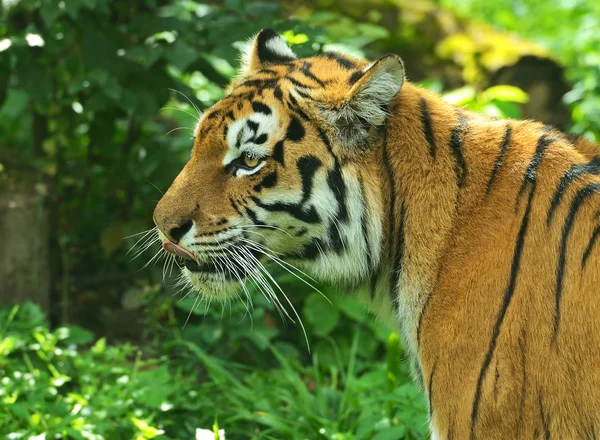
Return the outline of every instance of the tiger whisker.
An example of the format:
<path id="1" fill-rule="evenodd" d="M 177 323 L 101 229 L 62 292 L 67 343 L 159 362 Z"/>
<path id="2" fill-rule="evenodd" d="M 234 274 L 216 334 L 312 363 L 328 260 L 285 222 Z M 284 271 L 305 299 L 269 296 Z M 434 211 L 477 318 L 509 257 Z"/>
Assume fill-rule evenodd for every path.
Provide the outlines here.
<path id="1" fill-rule="evenodd" d="M 175 107 L 171 107 L 167 106 L 168 107 L 164 107 L 159 111 L 170 110 L 179 111 L 185 113 L 193 118 L 197 121 L 199 117 L 186 110 L 179 108 Z"/>
<path id="2" fill-rule="evenodd" d="M 233 227 L 238 228 L 248 228 L 252 227 L 259 228 L 263 228 L 274 229 L 280 231 L 284 233 L 290 237 L 293 238 L 293 236 L 288 232 L 281 228 L 275 226 L 269 225 L 258 225 L 252 224 L 250 225 L 238 225 Z"/>
<path id="3" fill-rule="evenodd" d="M 306 330 L 302 320 L 299 315 L 297 311 L 283 290 L 276 281 L 264 267 L 253 255 L 249 253 L 249 256 L 255 259 L 255 260 L 261 268 L 265 270 L 265 272 L 281 293 L 290 307 L 293 313 L 296 317 L 304 335 L 307 347 L 310 354 L 310 345 Z M 295 322 L 290 316 L 290 320 L 295 323 Z"/>
<path id="4" fill-rule="evenodd" d="M 192 128 L 186 127 L 177 127 L 170 130 L 170 131 L 166 133 L 166 137 L 167 136 L 172 133 L 179 130 L 188 130 L 193 132 L 196 131 Z"/>
<path id="5" fill-rule="evenodd" d="M 260 271 L 265 269 L 260 262 L 250 253 L 243 247 L 239 247 L 239 251 L 245 254 L 246 260 L 249 258 L 257 263 L 259 270 L 246 271 L 251 275 L 253 281 L 254 281 L 261 292 L 271 305 L 272 303 L 284 322 L 285 322 L 284 312 L 289 317 L 287 318 L 292 319 L 288 314 L 265 277 Z M 241 255 L 240 257 L 244 262 L 244 259 Z"/>
<path id="6" fill-rule="evenodd" d="M 246 238 L 240 239 L 248 244 L 257 247 L 256 251 L 261 251 L 270 258 L 277 262 L 278 264 L 287 266 L 286 270 L 290 271 L 288 268 L 290 268 L 297 271 L 304 276 L 315 282 L 319 282 L 318 281 L 303 271 L 292 264 L 280 258 L 273 254 L 271 250 L 265 246 L 250 239 Z M 313 288 L 318 291 L 315 287 L 309 284 L 309 286 Z"/>
<path id="7" fill-rule="evenodd" d="M 198 114 L 198 121 L 201 117 L 202 113 L 194 102 L 186 95 L 180 91 L 179 91 L 175 89 L 169 88 L 169 90 L 179 94 L 185 98 L 192 106 L 196 111 Z"/>
<path id="8" fill-rule="evenodd" d="M 271 281 L 281 292 L 285 297 L 285 294 L 277 282 L 274 278 L 256 257 L 246 250 L 247 257 L 252 259 L 256 263 L 259 268 Z M 295 323 L 294 319 L 288 314 L 286 309 L 282 305 L 282 309 L 288 318 L 294 323 Z M 279 303 L 281 305 L 277 296 L 275 294 L 274 297 Z M 294 309 L 294 313 L 298 318 L 298 316 Z M 293 305 L 290 305 L 293 309 Z"/>

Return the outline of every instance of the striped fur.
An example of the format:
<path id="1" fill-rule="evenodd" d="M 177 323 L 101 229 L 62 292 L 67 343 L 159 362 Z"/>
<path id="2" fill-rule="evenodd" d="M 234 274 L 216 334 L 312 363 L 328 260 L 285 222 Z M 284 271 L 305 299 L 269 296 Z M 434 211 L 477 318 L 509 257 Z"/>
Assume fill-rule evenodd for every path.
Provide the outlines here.
<path id="1" fill-rule="evenodd" d="M 417 379 L 429 399 L 432 439 L 593 438 L 600 434 L 600 243 L 600 149 L 584 139 L 572 139 L 548 126 L 529 121 L 497 120 L 450 106 L 436 95 L 404 81 L 403 63 L 393 55 L 371 64 L 346 55 L 331 53 L 298 60 L 275 32 L 264 29 L 248 46 L 241 75 L 232 83 L 225 98 L 205 113 L 198 127 L 191 158 L 155 210 L 154 218 L 164 240 L 171 240 L 194 255 L 206 270 L 191 270 L 187 263 L 183 273 L 202 295 L 227 299 L 258 270 L 254 264 L 239 267 L 238 277 L 208 271 L 209 262 L 249 239 L 326 281 L 353 288 L 378 314 L 395 322 L 400 329 Z M 256 167 L 244 167 L 246 156 L 259 159 Z M 240 251 L 252 255 L 252 247 Z"/>

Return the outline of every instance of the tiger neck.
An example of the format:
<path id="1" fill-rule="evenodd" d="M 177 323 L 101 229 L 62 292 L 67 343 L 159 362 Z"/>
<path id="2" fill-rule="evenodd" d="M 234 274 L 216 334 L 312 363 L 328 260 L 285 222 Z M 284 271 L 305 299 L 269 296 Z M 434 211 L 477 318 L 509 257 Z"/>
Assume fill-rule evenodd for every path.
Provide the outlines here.
<path id="1" fill-rule="evenodd" d="M 433 291 L 440 266 L 457 213 L 460 191 L 457 181 L 456 160 L 449 151 L 448 141 L 460 118 L 456 109 L 443 101 L 437 96 L 409 84 L 405 84 L 388 121 L 380 146 L 376 149 L 377 155 L 375 174 L 380 177 L 380 211 L 369 215 L 378 215 L 384 225 L 383 239 L 380 262 L 375 272 L 375 279 L 370 279 L 367 299 L 375 310 L 382 316 L 391 316 L 396 326 L 400 328 L 404 342 L 418 374 L 419 330 L 420 318 L 429 295 Z"/>

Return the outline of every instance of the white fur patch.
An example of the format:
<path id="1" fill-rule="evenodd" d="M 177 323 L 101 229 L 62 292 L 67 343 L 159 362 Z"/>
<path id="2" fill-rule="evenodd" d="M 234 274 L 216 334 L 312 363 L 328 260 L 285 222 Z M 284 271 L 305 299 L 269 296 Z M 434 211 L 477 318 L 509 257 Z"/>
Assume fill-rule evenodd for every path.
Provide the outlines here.
<path id="1" fill-rule="evenodd" d="M 227 165 L 245 153 L 257 157 L 265 157 L 270 153 L 269 144 L 269 139 L 276 135 L 278 130 L 277 117 L 273 108 L 272 113 L 268 115 L 263 113 L 255 113 L 247 118 L 237 120 L 231 123 L 228 130 L 227 137 L 228 150 L 223 159 L 223 165 Z M 265 133 L 268 136 L 267 141 L 261 144 L 256 144 L 251 140 Z M 249 121 L 256 123 L 258 128 L 255 133 L 248 125 Z M 238 171 L 237 176 L 252 174 L 253 173 L 239 173 Z M 239 170 L 243 172 L 249 170 Z"/>
<path id="2" fill-rule="evenodd" d="M 292 50 L 288 46 L 284 39 L 280 36 L 277 36 L 268 40 L 265 45 L 268 50 L 281 57 L 287 57 L 296 58 L 296 56 Z"/>
<path id="3" fill-rule="evenodd" d="M 237 176 L 235 177 L 247 176 L 252 175 L 258 172 L 261 168 L 265 166 L 266 162 L 263 161 L 258 165 L 254 168 L 250 170 L 240 169 L 237 170 L 235 175 Z"/>
<path id="4" fill-rule="evenodd" d="M 430 423 L 430 440 L 439 440 L 442 438 L 439 434 L 437 429 L 433 426 L 433 423 Z"/>

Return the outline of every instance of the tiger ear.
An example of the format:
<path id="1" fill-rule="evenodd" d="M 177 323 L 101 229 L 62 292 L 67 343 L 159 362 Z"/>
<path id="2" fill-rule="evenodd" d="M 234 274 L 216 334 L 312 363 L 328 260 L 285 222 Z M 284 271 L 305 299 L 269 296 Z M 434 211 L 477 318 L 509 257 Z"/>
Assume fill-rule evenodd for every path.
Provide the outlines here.
<path id="1" fill-rule="evenodd" d="M 261 30 L 249 43 L 243 51 L 242 58 L 242 65 L 240 73 L 243 77 L 255 71 L 265 68 L 269 65 L 287 62 L 297 59 L 296 55 L 288 46 L 284 39 L 272 29 L 267 28 Z"/>
<path id="2" fill-rule="evenodd" d="M 341 102 L 324 110 L 323 116 L 331 123 L 343 148 L 364 148 L 371 127 L 383 125 L 388 115 L 388 107 L 399 93 L 405 80 L 405 74 L 404 65 L 400 57 L 396 55 L 388 55 L 371 64 L 361 71 L 354 72 L 348 80 L 351 87 Z"/>

